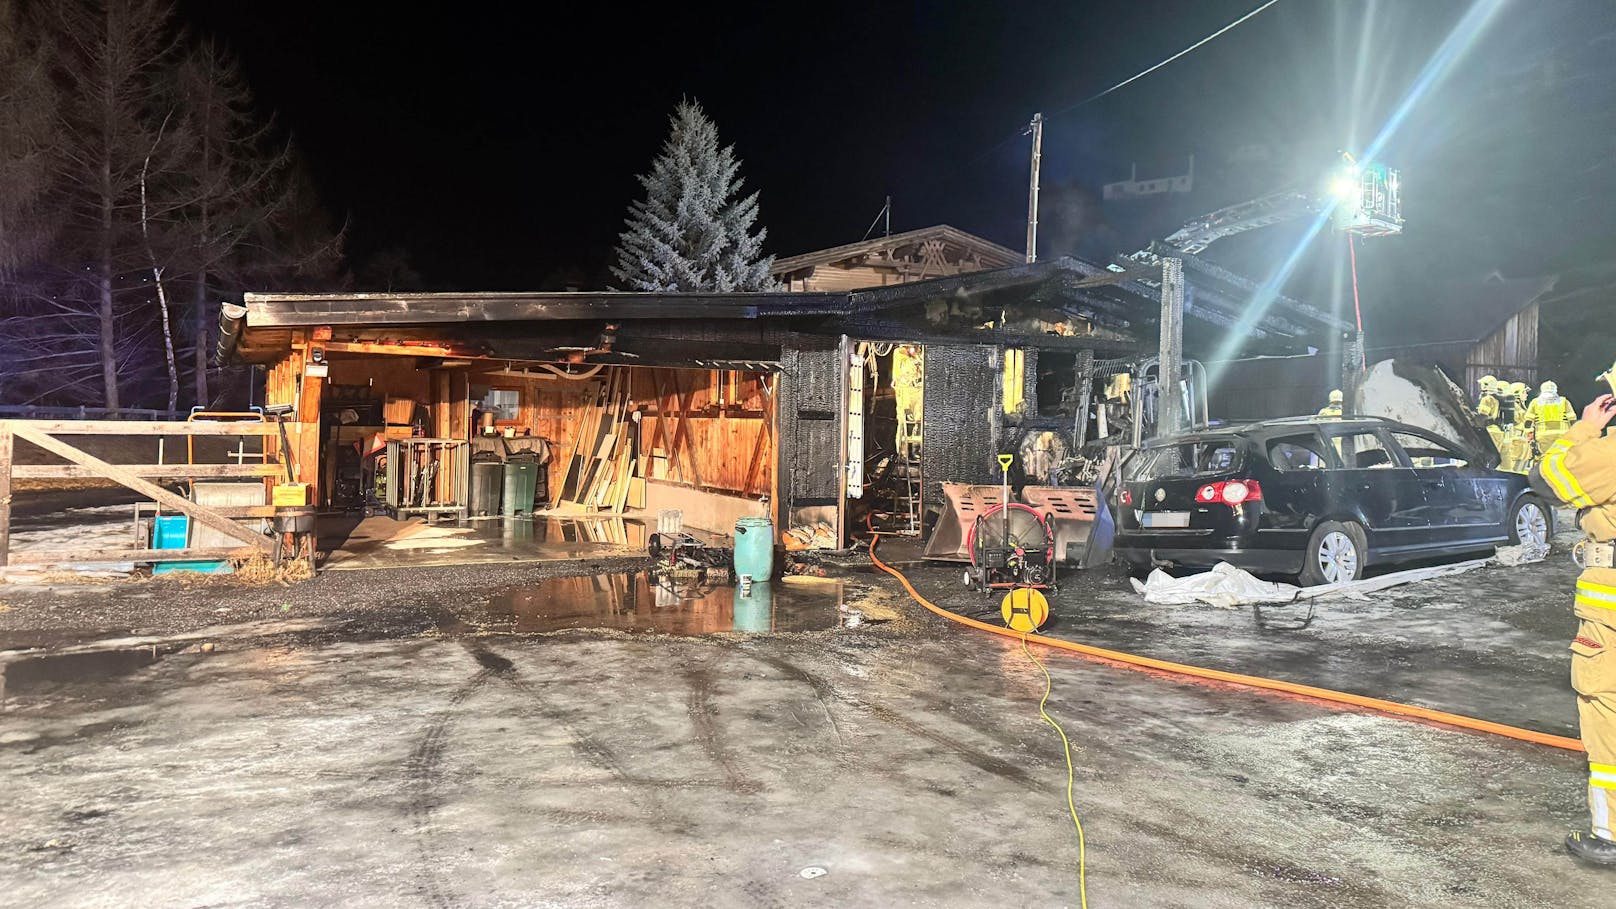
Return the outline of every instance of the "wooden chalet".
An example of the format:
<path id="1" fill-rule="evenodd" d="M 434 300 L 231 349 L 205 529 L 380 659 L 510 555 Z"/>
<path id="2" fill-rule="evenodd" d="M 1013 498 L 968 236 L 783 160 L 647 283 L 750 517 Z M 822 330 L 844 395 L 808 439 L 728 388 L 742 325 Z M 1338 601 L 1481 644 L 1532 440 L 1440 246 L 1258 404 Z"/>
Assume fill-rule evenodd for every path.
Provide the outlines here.
<path id="1" fill-rule="evenodd" d="M 1023 254 L 950 226 L 938 225 L 775 260 L 771 272 L 787 291 L 844 291 L 926 280 L 1011 266 L 1026 261 Z"/>
<path id="2" fill-rule="evenodd" d="M 820 521 L 842 542 L 865 462 L 906 446 L 924 475 L 919 507 L 936 505 L 941 481 L 995 482 L 995 455 L 1028 426 L 1073 427 L 1061 399 L 1079 358 L 1139 357 L 1157 349 L 1161 271 L 1144 264 L 1127 272 L 1067 258 L 1003 267 L 1009 252 L 943 227 L 959 241 L 930 266 L 915 240 L 885 237 L 858 253 L 782 261 L 783 277 L 810 285 L 863 255 L 862 268 L 891 269 L 906 279 L 863 289 L 744 294 L 580 293 L 250 294 L 221 314 L 220 359 L 263 367 L 266 403 L 290 408 L 298 421 L 320 427 L 297 444 L 295 469 L 324 509 L 354 506 L 350 451 L 374 450 L 389 438 L 408 436 L 500 449 L 488 438 L 543 439 L 549 454 L 533 506 L 585 513 L 633 514 L 680 508 L 687 526 L 728 533 L 739 516 L 769 513 L 779 530 Z M 1245 310 L 1257 287 L 1237 275 L 1186 265 L 1185 353 L 1192 356 L 1237 332 L 1262 351 L 1294 351 L 1343 326 L 1296 301 L 1280 298 L 1258 315 Z M 437 500 L 454 501 L 466 465 L 458 459 L 431 475 Z M 899 262 L 948 272 L 924 280 Z M 1005 378 L 1007 360 L 1022 370 L 1015 390 Z M 1006 393 L 1025 399 L 1007 413 Z"/>

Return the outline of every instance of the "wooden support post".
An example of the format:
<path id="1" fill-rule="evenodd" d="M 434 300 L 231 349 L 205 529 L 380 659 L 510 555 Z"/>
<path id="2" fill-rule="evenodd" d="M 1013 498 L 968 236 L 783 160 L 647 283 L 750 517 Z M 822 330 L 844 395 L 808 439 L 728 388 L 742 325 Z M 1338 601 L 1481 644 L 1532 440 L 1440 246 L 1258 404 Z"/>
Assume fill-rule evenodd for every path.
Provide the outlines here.
<path id="1" fill-rule="evenodd" d="M 10 424 L 13 435 L 61 457 L 94 470 L 100 475 L 142 494 L 166 508 L 188 515 L 197 523 L 267 551 L 271 548 L 270 540 L 258 533 L 216 513 L 210 509 L 189 501 L 116 465 L 105 462 L 59 440 L 24 424 L 14 422 Z"/>
<path id="2" fill-rule="evenodd" d="M 1169 257 L 1162 259 L 1160 330 L 1159 334 L 1157 436 L 1167 436 L 1177 431 L 1180 424 L 1180 378 L 1182 355 L 1185 286 L 1182 259 Z"/>
<path id="3" fill-rule="evenodd" d="M 450 381 L 449 401 L 450 406 L 448 438 L 469 440 L 473 431 L 471 425 L 470 376 L 466 370 L 456 370 L 449 373 Z M 531 396 L 532 390 L 526 393 Z"/>
<path id="4" fill-rule="evenodd" d="M 1077 353 L 1074 371 L 1077 383 L 1077 403 L 1074 430 L 1073 456 L 1079 454 L 1088 441 L 1088 428 L 1094 380 L 1094 351 L 1084 350 Z"/>
<path id="5" fill-rule="evenodd" d="M 782 450 L 786 447 L 780 443 L 777 431 L 770 429 L 775 435 L 773 449 L 770 453 L 772 461 L 770 496 L 770 515 L 774 523 L 775 541 L 779 542 L 787 529 L 785 525 L 787 517 L 784 498 L 781 494 L 785 474 Z M 760 378 L 760 385 L 765 391 L 764 403 L 771 427 L 780 427 L 780 401 L 785 375 L 782 371 L 774 376 L 772 394 L 767 383 L 767 376 Z"/>
<path id="6" fill-rule="evenodd" d="M 1364 377 L 1366 358 L 1363 333 L 1351 330 L 1344 335 L 1340 388 L 1343 392 L 1342 417 L 1357 416 L 1357 393 Z"/>
<path id="7" fill-rule="evenodd" d="M 0 569 L 8 565 L 10 520 L 12 488 L 12 466 L 14 447 L 12 433 L 4 424 L 0 424 Z"/>
<path id="8" fill-rule="evenodd" d="M 299 482 L 309 484 L 310 502 L 319 502 L 320 452 L 321 442 L 320 435 L 321 407 L 325 379 L 304 375 L 305 355 L 303 351 L 295 351 L 297 374 L 294 379 L 299 385 L 297 401 L 296 418 L 303 426 L 303 430 L 293 444 L 296 452 L 297 478 Z"/>

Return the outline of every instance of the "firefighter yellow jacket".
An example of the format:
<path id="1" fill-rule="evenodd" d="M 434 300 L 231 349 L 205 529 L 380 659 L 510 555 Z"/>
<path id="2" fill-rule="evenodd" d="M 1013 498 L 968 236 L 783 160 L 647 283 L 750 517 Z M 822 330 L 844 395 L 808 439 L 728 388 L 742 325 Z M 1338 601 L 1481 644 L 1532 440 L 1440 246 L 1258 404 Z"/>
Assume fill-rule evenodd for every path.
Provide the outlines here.
<path id="1" fill-rule="evenodd" d="M 1559 397 L 1554 402 L 1544 402 L 1541 397 L 1534 399 L 1527 408 L 1525 421 L 1541 425 L 1545 423 L 1570 423 L 1576 420 L 1576 415 L 1569 400 L 1563 397 Z"/>
<path id="2" fill-rule="evenodd" d="M 1594 424 L 1579 420 L 1545 453 L 1540 468 L 1543 478 L 1561 500 L 1579 509 L 1579 524 L 1590 539 L 1601 542 L 1616 541 L 1616 436 L 1604 436 Z M 1577 580 L 1575 611 L 1577 616 L 1616 629 L 1616 569 L 1590 568 L 1584 570 Z"/>

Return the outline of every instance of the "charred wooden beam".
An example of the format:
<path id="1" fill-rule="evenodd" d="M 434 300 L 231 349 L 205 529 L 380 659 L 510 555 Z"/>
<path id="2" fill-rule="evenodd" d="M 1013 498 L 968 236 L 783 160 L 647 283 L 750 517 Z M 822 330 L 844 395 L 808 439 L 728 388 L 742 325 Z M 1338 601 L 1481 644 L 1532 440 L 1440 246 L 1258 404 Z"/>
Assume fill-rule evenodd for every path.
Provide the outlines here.
<path id="1" fill-rule="evenodd" d="M 574 320 L 667 319 L 756 319 L 760 313 L 789 314 L 794 311 L 844 311 L 847 301 L 846 294 L 828 293 L 564 293 L 406 294 L 246 294 L 247 328 L 359 324 L 369 325 Z"/>

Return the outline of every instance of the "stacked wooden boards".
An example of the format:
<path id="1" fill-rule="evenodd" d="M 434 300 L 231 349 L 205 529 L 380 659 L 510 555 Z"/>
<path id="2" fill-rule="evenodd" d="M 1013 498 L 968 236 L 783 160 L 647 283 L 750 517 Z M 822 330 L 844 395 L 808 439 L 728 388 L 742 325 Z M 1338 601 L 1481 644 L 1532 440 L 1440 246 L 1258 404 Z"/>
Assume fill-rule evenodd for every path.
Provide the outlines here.
<path id="1" fill-rule="evenodd" d="M 594 402 L 581 411 L 579 427 L 566 463 L 566 471 L 551 503 L 554 508 L 569 506 L 589 511 L 620 513 L 627 507 L 644 507 L 645 487 L 639 468 L 639 422 L 634 417 L 631 399 L 633 371 L 631 367 L 609 370 Z"/>

